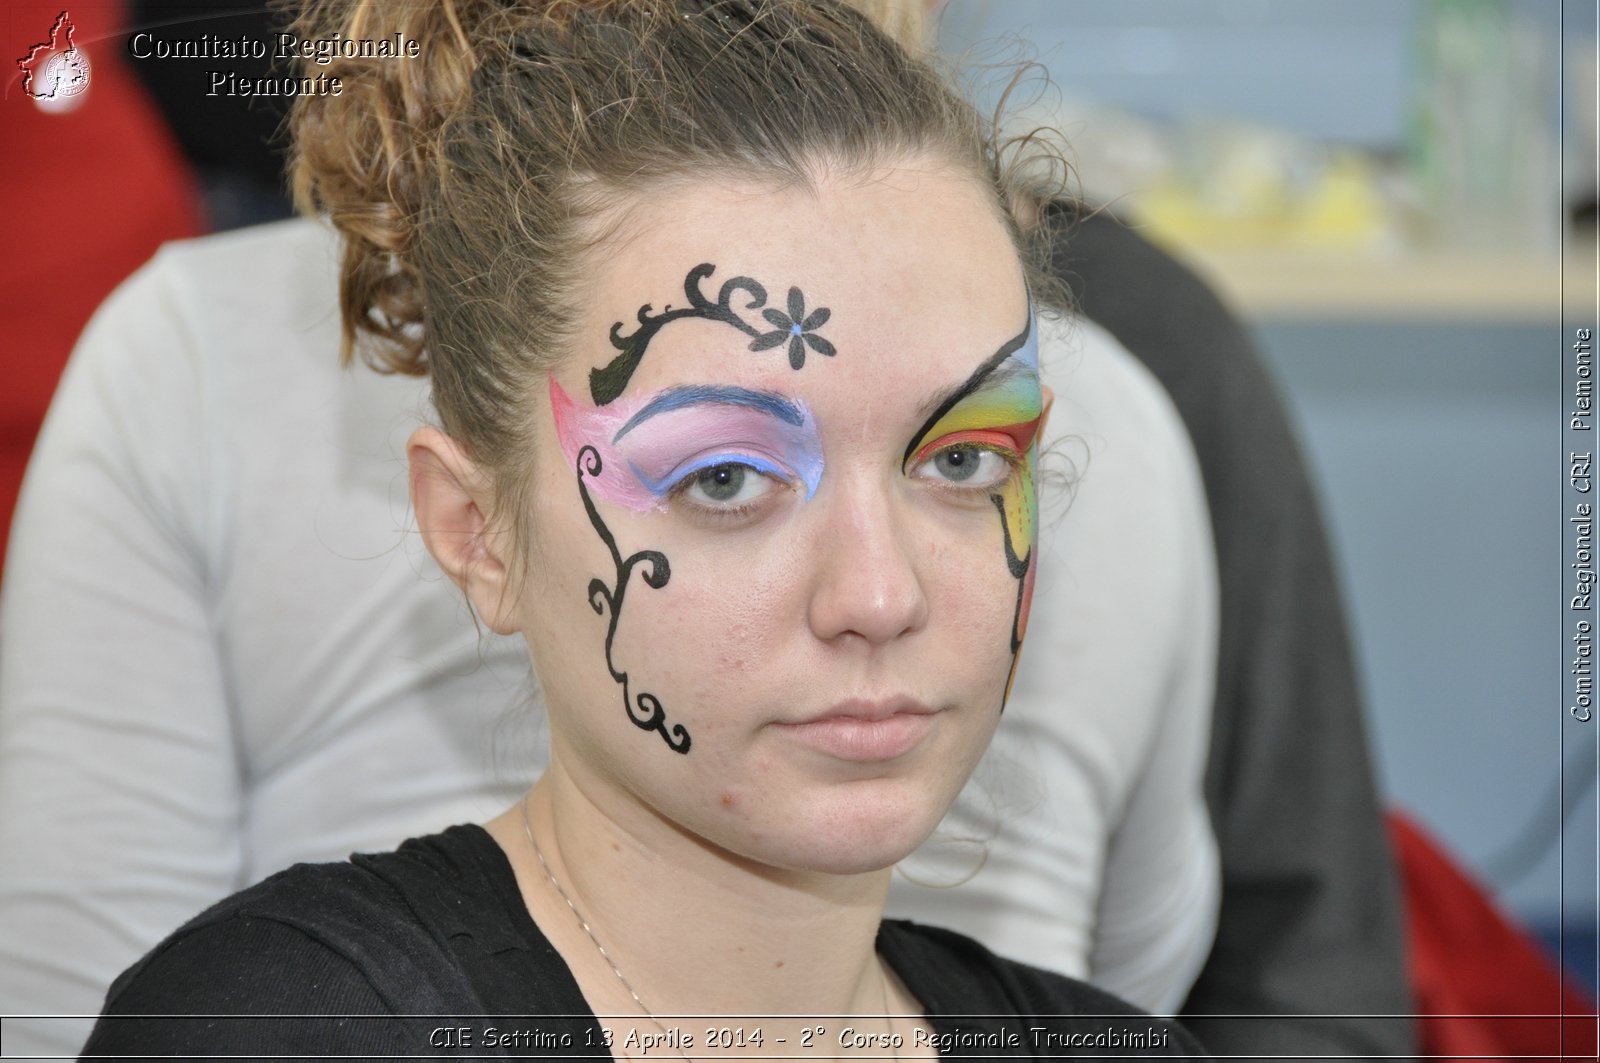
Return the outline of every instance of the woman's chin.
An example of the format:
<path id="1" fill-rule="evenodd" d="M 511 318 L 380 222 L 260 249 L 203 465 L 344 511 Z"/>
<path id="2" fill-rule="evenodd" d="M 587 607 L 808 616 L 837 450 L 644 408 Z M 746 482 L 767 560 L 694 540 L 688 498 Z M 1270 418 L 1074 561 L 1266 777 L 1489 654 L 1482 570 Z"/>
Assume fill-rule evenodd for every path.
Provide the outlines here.
<path id="1" fill-rule="evenodd" d="M 841 875 L 857 875 L 883 871 L 902 861 L 929 837 L 940 821 L 942 810 L 918 809 L 895 815 L 880 807 L 872 809 L 833 810 L 832 814 L 809 821 L 810 828 L 800 833 L 791 827 L 780 834 L 753 839 L 749 846 L 741 846 L 743 856 L 759 863 L 789 871 Z"/>

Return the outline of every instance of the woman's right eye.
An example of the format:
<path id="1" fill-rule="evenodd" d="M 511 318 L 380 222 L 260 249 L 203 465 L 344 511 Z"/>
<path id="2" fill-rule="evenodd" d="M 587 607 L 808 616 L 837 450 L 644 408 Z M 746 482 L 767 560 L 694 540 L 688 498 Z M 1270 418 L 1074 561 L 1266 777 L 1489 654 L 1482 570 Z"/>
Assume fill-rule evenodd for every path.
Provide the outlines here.
<path id="1" fill-rule="evenodd" d="M 718 511 L 738 511 L 748 508 L 773 490 L 779 484 L 772 476 L 750 465 L 729 462 L 708 466 L 691 473 L 678 482 L 671 493 L 703 509 Z"/>

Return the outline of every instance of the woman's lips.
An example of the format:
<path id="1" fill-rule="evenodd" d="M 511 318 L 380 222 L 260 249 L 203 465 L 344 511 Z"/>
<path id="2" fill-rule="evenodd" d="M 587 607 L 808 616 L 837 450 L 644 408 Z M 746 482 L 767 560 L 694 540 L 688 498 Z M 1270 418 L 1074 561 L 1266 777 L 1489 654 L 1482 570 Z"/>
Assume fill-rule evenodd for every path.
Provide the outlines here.
<path id="1" fill-rule="evenodd" d="M 920 743 L 937 725 L 937 714 L 918 702 L 897 699 L 893 702 L 866 703 L 858 702 L 838 706 L 810 720 L 773 725 L 777 730 L 798 743 L 838 759 L 857 762 L 887 761 L 902 756 Z"/>

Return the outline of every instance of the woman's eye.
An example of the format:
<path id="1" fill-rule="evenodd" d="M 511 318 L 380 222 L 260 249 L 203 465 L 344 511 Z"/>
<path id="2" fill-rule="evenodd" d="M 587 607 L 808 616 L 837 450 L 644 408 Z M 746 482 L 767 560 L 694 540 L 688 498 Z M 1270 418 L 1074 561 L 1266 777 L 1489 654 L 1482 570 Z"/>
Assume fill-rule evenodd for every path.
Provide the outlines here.
<path id="1" fill-rule="evenodd" d="M 993 450 L 973 445 L 959 445 L 940 450 L 922 464 L 915 472 L 920 476 L 970 488 L 991 488 L 1005 481 L 1010 475 L 1014 466 L 1005 456 Z"/>
<path id="2" fill-rule="evenodd" d="M 775 484 L 769 476 L 747 465 L 732 463 L 726 463 L 708 467 L 693 473 L 680 482 L 674 493 L 682 493 L 691 501 L 707 508 L 735 508 L 753 502 L 768 493 Z"/>

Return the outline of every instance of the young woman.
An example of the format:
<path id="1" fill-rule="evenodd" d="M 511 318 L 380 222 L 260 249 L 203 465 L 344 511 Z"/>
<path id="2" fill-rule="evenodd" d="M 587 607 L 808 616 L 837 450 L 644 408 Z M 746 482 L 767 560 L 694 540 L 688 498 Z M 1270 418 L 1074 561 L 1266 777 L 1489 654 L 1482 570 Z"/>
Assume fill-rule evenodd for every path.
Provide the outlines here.
<path id="1" fill-rule="evenodd" d="M 416 39 L 419 57 L 347 60 L 342 95 L 304 98 L 296 115 L 299 190 L 346 238 L 342 295 L 347 344 L 392 369 L 430 374 L 440 422 L 410 440 L 412 501 L 427 546 L 491 630 L 525 637 L 550 715 L 551 767 L 523 800 L 484 827 L 460 827 L 351 864 L 293 868 L 195 919 L 118 980 L 85 1053 L 613 1053 L 627 1057 L 1057 1055 L 1070 1051 L 1199 1054 L 1186 1034 L 1070 980 L 999 959 L 960 936 L 881 918 L 890 868 L 931 834 L 983 751 L 1003 709 L 1027 622 L 1034 558 L 1036 440 L 1048 410 L 1035 352 L 1051 289 L 1026 264 L 1035 201 L 1008 184 L 972 110 L 856 14 L 828 3 L 746 2 L 325 5 L 302 19 L 301 38 Z M 182 1015 L 475 1016 L 450 1026 L 375 1020 L 166 1020 L 120 1016 Z"/>

